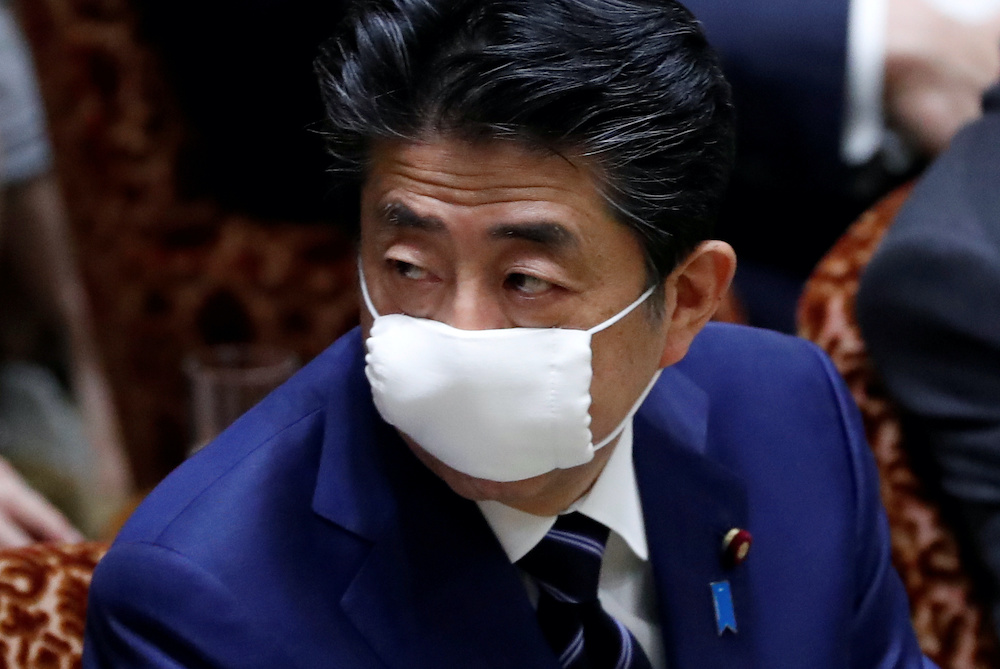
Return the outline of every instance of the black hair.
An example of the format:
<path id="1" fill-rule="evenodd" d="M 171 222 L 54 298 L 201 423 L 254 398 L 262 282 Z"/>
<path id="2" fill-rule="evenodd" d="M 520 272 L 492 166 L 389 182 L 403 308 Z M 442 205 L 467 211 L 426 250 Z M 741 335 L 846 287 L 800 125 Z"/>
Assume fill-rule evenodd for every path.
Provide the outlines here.
<path id="1" fill-rule="evenodd" d="M 371 142 L 378 139 L 415 140 L 436 132 L 476 139 L 515 139 L 529 146 L 586 156 L 598 166 L 602 190 L 614 216 L 638 235 L 645 252 L 650 283 L 658 283 L 701 241 L 710 236 L 731 167 L 733 155 L 733 115 L 729 87 L 696 19 L 674 0 L 369 0 L 356 3 L 340 33 L 324 45 L 316 64 L 327 115 L 326 141 L 338 180 L 356 190 L 363 181 Z"/>

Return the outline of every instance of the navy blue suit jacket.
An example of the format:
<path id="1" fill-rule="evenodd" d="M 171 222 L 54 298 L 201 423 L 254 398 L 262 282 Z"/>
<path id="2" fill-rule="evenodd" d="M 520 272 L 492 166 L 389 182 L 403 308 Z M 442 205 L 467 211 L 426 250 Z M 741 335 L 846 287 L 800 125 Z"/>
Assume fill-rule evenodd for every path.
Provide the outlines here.
<path id="1" fill-rule="evenodd" d="M 84 667 L 329 667 L 555 669 L 557 660 L 544 643 L 522 582 L 474 503 L 459 497 L 421 465 L 374 409 L 363 369 L 363 344 L 356 330 L 336 343 L 161 484 L 137 510 L 95 572 L 89 603 Z M 905 595 L 889 561 L 889 544 L 874 465 L 849 395 L 826 357 L 804 341 L 746 328 L 710 324 L 681 363 L 666 370 L 634 421 L 634 458 L 670 668 L 770 668 L 919 667 L 923 660 L 911 629 Z M 739 633 L 717 634 L 710 582 L 730 581 Z M 754 546 L 744 564 L 729 569 L 720 561 L 721 539 L 731 527 L 750 529 Z"/>

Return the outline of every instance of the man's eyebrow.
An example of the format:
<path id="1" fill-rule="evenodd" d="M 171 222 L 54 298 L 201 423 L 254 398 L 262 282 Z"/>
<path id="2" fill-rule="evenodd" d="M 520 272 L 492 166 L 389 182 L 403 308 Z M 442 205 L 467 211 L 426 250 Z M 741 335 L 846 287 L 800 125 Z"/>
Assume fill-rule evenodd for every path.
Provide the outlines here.
<path id="1" fill-rule="evenodd" d="M 445 226 L 439 218 L 431 216 L 421 216 L 400 202 L 389 202 L 382 210 L 381 220 L 390 227 L 425 230 L 435 232 L 444 230 Z"/>
<path id="2" fill-rule="evenodd" d="M 563 225 L 555 222 L 542 220 L 511 223 L 499 223 L 489 228 L 488 235 L 493 239 L 504 240 L 511 239 L 528 241 L 555 249 L 562 249 L 574 247 L 578 244 L 577 238 Z M 446 227 L 440 218 L 433 216 L 426 216 L 419 214 L 400 202 L 390 202 L 382 208 L 381 222 L 392 228 L 401 228 L 439 232 L 444 231 Z"/>
<path id="3" fill-rule="evenodd" d="M 511 223 L 502 223 L 491 227 L 489 232 L 491 239 L 516 239 L 523 240 L 554 248 L 566 248 L 576 246 L 578 242 L 577 238 L 565 227 L 558 223 L 547 221 L 537 221 L 533 222 Z"/>

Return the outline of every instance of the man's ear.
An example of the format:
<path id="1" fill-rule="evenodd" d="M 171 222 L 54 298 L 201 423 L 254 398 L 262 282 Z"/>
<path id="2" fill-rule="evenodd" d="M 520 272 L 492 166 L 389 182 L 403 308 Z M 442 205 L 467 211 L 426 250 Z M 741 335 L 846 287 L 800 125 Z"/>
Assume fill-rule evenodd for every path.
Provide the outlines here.
<path id="1" fill-rule="evenodd" d="M 665 280 L 665 302 L 666 336 L 663 353 L 659 365 L 664 367 L 674 364 L 683 358 L 694 338 L 714 314 L 730 285 L 736 268 L 736 254 L 729 244 L 718 240 L 711 240 L 700 243 Z"/>

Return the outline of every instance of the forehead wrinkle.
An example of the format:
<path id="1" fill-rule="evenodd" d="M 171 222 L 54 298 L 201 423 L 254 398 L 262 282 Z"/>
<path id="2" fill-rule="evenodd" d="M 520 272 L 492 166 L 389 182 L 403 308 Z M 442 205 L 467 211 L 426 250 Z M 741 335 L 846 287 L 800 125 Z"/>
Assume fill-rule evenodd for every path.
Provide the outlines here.
<path id="1" fill-rule="evenodd" d="M 470 207 L 519 202 L 547 202 L 566 194 L 574 198 L 580 195 L 578 184 L 567 184 L 551 178 L 541 169 L 526 176 L 519 173 L 516 167 L 484 171 L 480 165 L 475 173 L 462 173 L 457 165 L 448 165 L 446 169 L 404 169 L 405 189 L 415 190 L 436 199 Z"/>
<path id="2" fill-rule="evenodd" d="M 440 189 L 452 197 L 458 197 L 463 205 L 470 206 L 515 200 L 540 201 L 551 199 L 551 193 L 567 192 L 578 194 L 580 184 L 568 184 L 562 173 L 566 170 L 586 180 L 589 188 L 597 187 L 588 159 L 574 160 L 571 154 L 543 150 L 533 146 L 498 141 L 486 142 L 449 141 L 429 159 L 422 157 L 415 159 L 412 153 L 435 147 L 441 140 L 402 143 L 382 142 L 376 145 L 375 162 L 386 162 L 386 172 L 393 173 L 407 182 L 416 182 L 419 188 Z M 525 159 L 531 162 L 530 169 L 525 169 Z"/>

